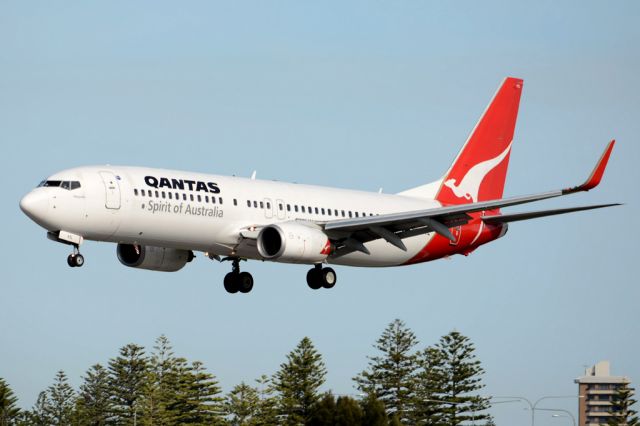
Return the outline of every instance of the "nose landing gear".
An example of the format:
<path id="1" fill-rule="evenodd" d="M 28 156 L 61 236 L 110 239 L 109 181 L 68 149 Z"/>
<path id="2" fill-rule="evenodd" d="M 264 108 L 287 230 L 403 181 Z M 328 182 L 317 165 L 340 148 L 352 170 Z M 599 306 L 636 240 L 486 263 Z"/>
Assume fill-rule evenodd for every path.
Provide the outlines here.
<path id="1" fill-rule="evenodd" d="M 321 264 L 316 264 L 313 268 L 308 271 L 307 276 L 307 284 L 311 289 L 316 290 L 322 288 L 326 288 L 328 289 L 334 287 L 337 281 L 337 276 L 335 272 L 332 268 L 327 267 L 323 268 Z"/>
<path id="2" fill-rule="evenodd" d="M 224 288 L 229 293 L 248 293 L 252 290 L 254 281 L 252 275 L 247 272 L 240 272 L 239 262 L 239 258 L 231 258 L 233 271 L 225 275 L 224 282 Z"/>
<path id="3" fill-rule="evenodd" d="M 67 259 L 67 264 L 71 267 L 80 267 L 84 265 L 84 257 L 79 252 L 79 246 L 75 245 L 74 246 L 73 253 L 68 256 Z"/>

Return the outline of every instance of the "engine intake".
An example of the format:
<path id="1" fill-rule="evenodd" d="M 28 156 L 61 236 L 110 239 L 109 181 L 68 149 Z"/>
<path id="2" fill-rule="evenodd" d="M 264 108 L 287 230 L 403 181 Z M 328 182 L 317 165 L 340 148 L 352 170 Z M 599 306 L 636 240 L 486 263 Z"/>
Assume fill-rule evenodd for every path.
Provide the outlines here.
<path id="1" fill-rule="evenodd" d="M 122 264 L 129 267 L 166 272 L 174 272 L 181 269 L 195 257 L 191 250 L 187 250 L 150 246 L 144 246 L 129 244 L 117 244 L 117 257 Z"/>
<path id="2" fill-rule="evenodd" d="M 323 262 L 331 252 L 331 244 L 326 234 L 318 228 L 303 224 L 291 222 L 270 225 L 263 228 L 258 235 L 257 240 L 257 248 L 259 253 L 264 259 L 290 263 L 302 263 L 306 264 Z"/>

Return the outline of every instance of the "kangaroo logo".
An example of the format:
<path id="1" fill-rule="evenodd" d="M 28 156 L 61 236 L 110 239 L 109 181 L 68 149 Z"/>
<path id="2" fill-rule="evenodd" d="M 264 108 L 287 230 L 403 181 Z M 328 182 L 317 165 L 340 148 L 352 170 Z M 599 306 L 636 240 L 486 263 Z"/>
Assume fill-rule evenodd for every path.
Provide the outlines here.
<path id="1" fill-rule="evenodd" d="M 500 154 L 496 157 L 477 164 L 471 168 L 469 170 L 458 185 L 456 185 L 456 178 L 449 179 L 444 182 L 444 186 L 450 188 L 457 198 L 464 198 L 473 202 L 477 202 L 479 188 L 486 175 L 498 165 L 500 164 L 509 152 L 511 145 L 510 143 L 509 146 Z"/>

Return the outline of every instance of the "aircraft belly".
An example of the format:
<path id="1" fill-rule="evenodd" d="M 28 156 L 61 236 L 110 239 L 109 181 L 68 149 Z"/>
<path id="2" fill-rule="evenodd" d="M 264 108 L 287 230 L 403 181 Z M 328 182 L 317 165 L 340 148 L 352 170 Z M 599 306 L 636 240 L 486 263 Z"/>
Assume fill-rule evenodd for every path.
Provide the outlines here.
<path id="1" fill-rule="evenodd" d="M 335 258 L 329 258 L 327 263 L 349 266 L 376 267 L 385 267 L 402 265 L 415 256 L 428 242 L 435 235 L 431 233 L 430 234 L 420 235 L 403 239 L 403 242 L 407 248 L 406 252 L 396 247 L 381 239 L 365 243 L 365 247 L 370 251 L 370 255 L 360 252 L 353 252 L 346 255 Z"/>

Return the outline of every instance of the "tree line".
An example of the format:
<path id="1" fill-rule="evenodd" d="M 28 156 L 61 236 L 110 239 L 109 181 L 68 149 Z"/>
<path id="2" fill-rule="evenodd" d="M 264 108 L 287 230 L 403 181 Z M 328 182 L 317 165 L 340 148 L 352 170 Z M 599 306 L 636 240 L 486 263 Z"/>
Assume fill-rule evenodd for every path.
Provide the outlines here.
<path id="1" fill-rule="evenodd" d="M 489 412 L 490 399 L 481 395 L 483 370 L 469 338 L 454 330 L 440 338 L 436 344 L 421 349 L 415 334 L 400 320 L 396 319 L 388 325 L 374 345 L 375 353 L 369 357 L 366 368 L 353 378 L 357 393 L 353 395 L 334 395 L 331 391 L 321 392 L 327 373 L 322 357 L 308 337 L 303 337 L 272 376 L 264 375 L 249 383 L 241 382 L 224 395 L 215 376 L 198 361 L 190 361 L 175 354 L 167 337 L 160 336 L 149 353 L 141 346 L 132 343 L 122 347 L 106 366 L 95 364 L 87 370 L 78 389 L 73 389 L 63 371 L 57 372 L 51 385 L 40 393 L 34 406 L 27 410 L 21 410 L 8 384 L 0 378 L 0 425 L 173 425 L 178 424 L 252 426 L 269 425 L 353 425 L 357 426 L 418 425 L 448 426 L 494 424 Z"/>

